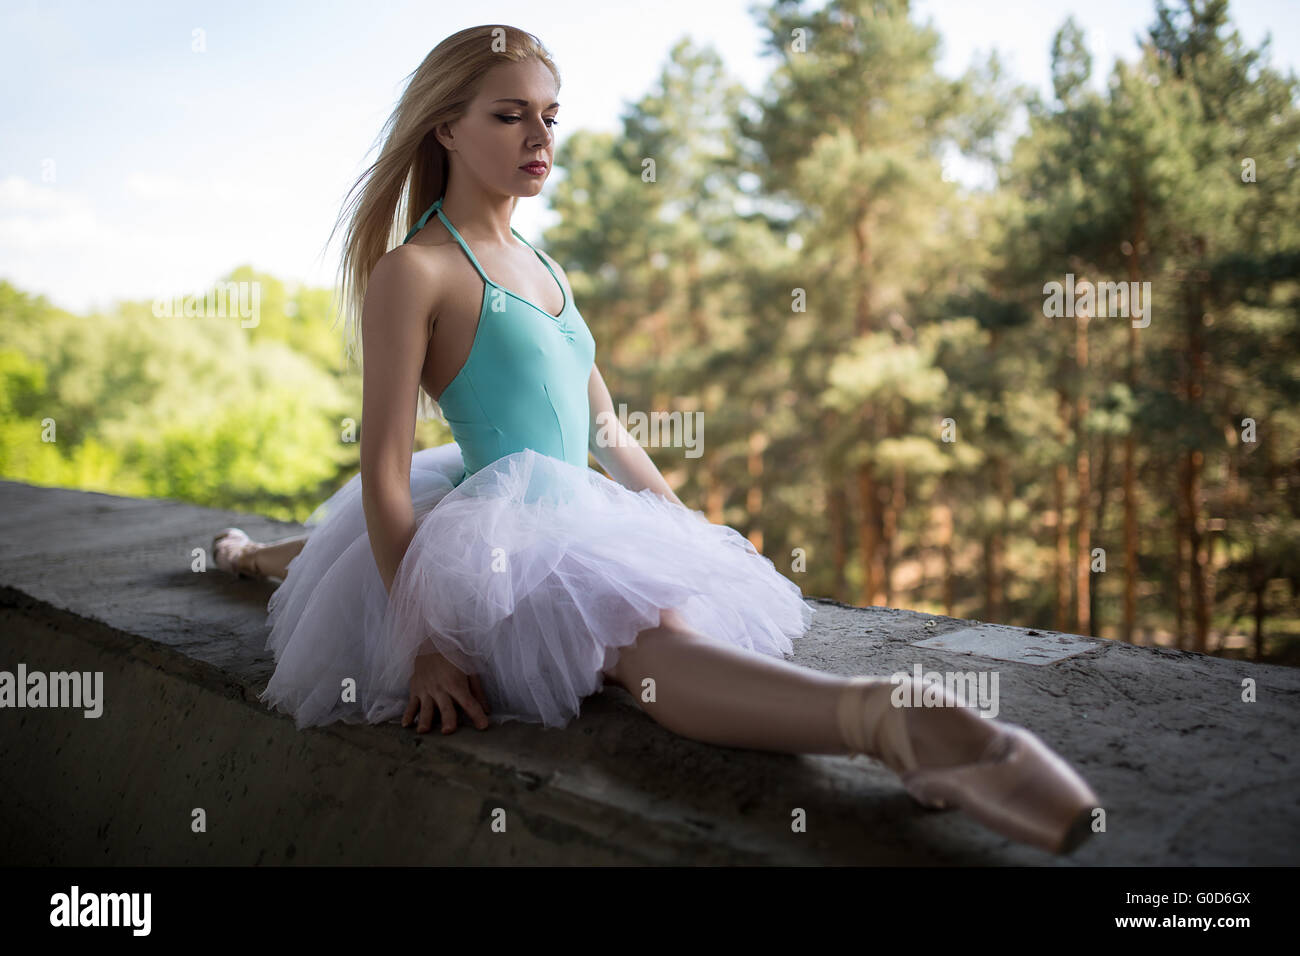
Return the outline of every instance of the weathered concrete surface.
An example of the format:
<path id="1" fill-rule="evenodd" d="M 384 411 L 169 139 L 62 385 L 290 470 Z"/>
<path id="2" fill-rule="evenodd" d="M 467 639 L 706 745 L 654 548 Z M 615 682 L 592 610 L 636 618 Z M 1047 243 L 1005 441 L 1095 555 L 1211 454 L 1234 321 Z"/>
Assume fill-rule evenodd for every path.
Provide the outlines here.
<path id="1" fill-rule="evenodd" d="M 817 600 L 815 628 L 797 644 L 797 664 L 840 674 L 993 669 L 1000 675 L 1000 717 L 1031 728 L 1088 777 L 1107 809 L 1107 829 L 1064 860 L 1000 838 L 958 812 L 928 811 L 913 804 L 890 771 L 867 757 L 780 754 L 717 747 L 681 738 L 659 727 L 616 687 L 588 699 L 581 716 L 562 731 L 512 722 L 483 731 L 420 735 L 397 725 L 339 725 L 302 731 L 255 700 L 274 667 L 265 643 L 265 605 L 274 585 L 191 571 L 192 548 L 206 548 L 215 530 L 235 523 L 263 540 L 295 532 L 296 527 L 164 500 L 142 500 L 0 482 L 0 669 L 103 671 L 105 711 L 97 720 L 70 709 L 0 709 L 0 863 L 105 864 L 459 863 L 1295 865 L 1300 828 L 1295 764 L 1300 676 L 1295 670 L 1157 649 L 999 628 L 961 637 L 975 622 Z M 790 832 L 795 807 L 807 811 L 807 833 Z M 1258 703 L 1240 701 L 1246 677 L 1258 684 Z M 992 656 L 941 646 L 944 634 Z M 206 811 L 206 833 L 191 830 L 195 807 Z M 493 832 L 496 808 L 505 810 L 506 833 Z M 1050 646 L 1065 646 L 1070 656 L 1051 660 Z"/>

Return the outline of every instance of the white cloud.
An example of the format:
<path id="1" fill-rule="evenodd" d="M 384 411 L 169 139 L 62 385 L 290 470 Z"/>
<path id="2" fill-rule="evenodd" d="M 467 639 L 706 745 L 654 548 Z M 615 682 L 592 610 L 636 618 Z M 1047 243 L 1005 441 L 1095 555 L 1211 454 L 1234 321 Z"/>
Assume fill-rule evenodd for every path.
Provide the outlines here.
<path id="1" fill-rule="evenodd" d="M 260 181 L 254 170 L 236 180 L 226 176 L 204 175 L 188 178 L 154 171 L 137 171 L 127 176 L 125 183 L 127 193 L 133 198 L 148 202 L 188 200 L 192 202 L 217 201 L 224 211 L 231 205 L 245 205 L 255 209 L 259 204 L 283 200 L 283 192 L 272 187 L 270 183 Z"/>
<path id="2" fill-rule="evenodd" d="M 139 171 L 129 175 L 126 179 L 125 184 L 127 193 L 135 198 L 147 201 L 171 200 L 184 197 L 192 194 L 192 187 L 178 177 L 165 174 Z"/>
<path id="3" fill-rule="evenodd" d="M 51 214 L 84 213 L 86 207 L 83 200 L 54 186 L 38 184 L 16 175 L 11 175 L 0 181 L 0 215 L 13 211 Z"/>
<path id="4" fill-rule="evenodd" d="M 10 261 L 12 251 L 24 252 L 110 241 L 113 231 L 96 219 L 92 205 L 85 197 L 49 186 L 37 184 L 18 176 L 10 176 L 0 182 L 0 249 L 4 254 L 6 262 Z"/>
<path id="5" fill-rule="evenodd" d="M 28 292 L 44 294 L 58 306 L 78 313 L 103 308 L 118 299 L 142 299 L 200 292 L 236 265 L 248 263 L 279 276 L 320 284 L 332 280 L 334 263 L 312 261 L 324 235 L 303 221 L 310 218 L 293 206 L 298 197 L 283 190 L 286 178 L 273 169 L 238 180 L 239 169 L 216 176 L 197 175 L 191 178 L 164 173 L 138 171 L 127 176 L 120 191 L 82 196 L 13 175 L 0 181 L 0 276 Z"/>

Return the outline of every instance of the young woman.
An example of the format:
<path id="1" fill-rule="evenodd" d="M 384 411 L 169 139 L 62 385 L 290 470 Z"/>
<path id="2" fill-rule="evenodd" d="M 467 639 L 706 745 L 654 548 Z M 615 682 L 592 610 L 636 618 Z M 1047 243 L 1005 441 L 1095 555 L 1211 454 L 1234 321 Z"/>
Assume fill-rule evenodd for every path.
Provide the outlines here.
<path id="1" fill-rule="evenodd" d="M 625 688 L 652 719 L 678 734 L 721 745 L 801 753 L 871 754 L 896 771 L 914 798 L 928 806 L 956 805 L 1006 836 L 1063 853 L 1087 836 L 1096 796 L 1065 762 L 1025 729 L 983 718 L 946 695 L 940 707 L 894 706 L 896 683 L 887 677 L 839 677 L 795 665 L 785 659 L 814 617 L 800 590 L 738 533 L 683 505 L 641 447 L 616 421 L 610 394 L 594 361 L 595 346 L 562 268 L 515 233 L 509 222 L 518 198 L 539 195 L 553 162 L 559 74 L 540 41 L 515 27 L 483 26 L 458 32 L 440 43 L 417 69 L 391 119 L 382 153 L 367 173 L 345 242 L 343 267 L 350 350 L 362 339 L 363 417 L 360 472 L 311 516 L 308 536 L 265 546 L 230 528 L 213 542 L 217 564 L 232 571 L 282 579 L 268 606 L 276 669 L 261 699 L 294 715 L 298 726 L 395 719 L 427 733 L 437 713 L 443 733 L 455 732 L 459 706 L 478 729 L 510 719 L 563 728 L 605 681 Z M 436 400 L 456 440 L 411 454 L 420 391 Z M 408 233 L 394 249 L 392 230 L 403 200 Z M 588 468 L 589 451 L 609 475 Z"/>

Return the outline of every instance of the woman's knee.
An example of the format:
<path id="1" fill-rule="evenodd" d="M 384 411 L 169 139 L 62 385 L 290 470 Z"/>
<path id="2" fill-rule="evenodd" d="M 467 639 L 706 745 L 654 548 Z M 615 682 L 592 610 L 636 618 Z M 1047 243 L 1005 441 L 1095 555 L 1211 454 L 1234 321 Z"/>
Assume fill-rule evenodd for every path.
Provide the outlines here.
<path id="1" fill-rule="evenodd" d="M 618 649 L 615 663 L 601 672 L 607 680 L 627 689 L 629 682 L 634 684 L 638 682 L 630 673 L 644 670 L 643 662 L 646 656 L 674 644 L 697 639 L 699 635 L 687 627 L 679 612 L 665 608 L 661 613 L 660 624 L 640 631 L 633 642 Z"/>

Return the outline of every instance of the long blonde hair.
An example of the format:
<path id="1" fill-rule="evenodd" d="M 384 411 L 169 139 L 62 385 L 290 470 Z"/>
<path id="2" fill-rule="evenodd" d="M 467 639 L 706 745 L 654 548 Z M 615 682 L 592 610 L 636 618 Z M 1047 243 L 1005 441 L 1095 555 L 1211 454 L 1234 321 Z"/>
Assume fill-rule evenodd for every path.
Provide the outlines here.
<path id="1" fill-rule="evenodd" d="M 447 152 L 432 131 L 463 116 L 487 72 L 496 65 L 536 58 L 551 70 L 559 86 L 560 74 L 540 39 L 527 32 L 508 25 L 490 24 L 463 29 L 438 42 L 414 72 L 379 136 L 384 141 L 377 159 L 355 182 L 346 195 L 355 197 L 345 203 L 330 238 L 344 220 L 348 220 L 336 289 L 336 315 L 344 318 L 344 355 L 362 365 L 361 317 L 368 279 L 381 256 L 401 242 L 428 206 L 444 195 L 449 169 Z M 430 418 L 436 404 L 421 385 L 418 418 Z"/>

